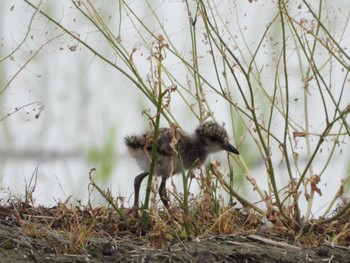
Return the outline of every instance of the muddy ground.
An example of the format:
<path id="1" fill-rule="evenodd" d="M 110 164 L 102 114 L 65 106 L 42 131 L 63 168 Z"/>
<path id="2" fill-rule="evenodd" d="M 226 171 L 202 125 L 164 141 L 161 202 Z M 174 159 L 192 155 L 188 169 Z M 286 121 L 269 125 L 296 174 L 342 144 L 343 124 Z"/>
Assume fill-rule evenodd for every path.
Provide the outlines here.
<path id="1" fill-rule="evenodd" d="M 38 239 L 22 236 L 21 229 L 2 225 L 0 232 L 1 236 L 0 263 L 25 262 L 135 262 L 247 262 L 264 262 L 269 263 L 276 262 L 280 263 L 311 262 L 329 262 L 338 263 L 350 262 L 350 250 L 344 247 L 333 247 L 326 245 L 316 248 L 311 248 L 307 249 L 289 245 L 280 240 L 277 244 L 271 243 L 270 239 L 255 235 L 247 236 L 211 236 L 193 241 L 176 242 L 161 249 L 156 249 L 149 246 L 142 238 L 136 239 L 125 239 L 107 240 L 101 239 L 91 240 L 86 252 L 82 255 L 74 254 L 57 254 L 54 248 L 55 244 L 50 244 Z M 7 239 L 3 237 L 7 235 Z"/>
<path id="2" fill-rule="evenodd" d="M 161 213 L 155 213 L 156 219 L 146 231 L 141 231 L 140 220 L 131 216 L 122 220 L 115 210 L 109 208 L 71 207 L 61 204 L 51 208 L 41 207 L 32 207 L 27 204 L 15 203 L 4 206 L 0 206 L 0 263 L 21 262 L 202 262 L 270 262 L 289 263 L 300 262 L 350 262 L 350 229 L 347 217 L 330 225 L 314 227 L 314 231 L 309 231 L 305 236 L 293 234 L 290 229 L 283 227 L 278 227 L 278 221 L 273 222 L 275 227 L 267 231 L 259 231 L 261 223 L 254 214 L 246 214 L 234 209 L 229 209 L 220 215 L 220 221 L 216 217 L 213 223 L 206 225 L 200 224 L 211 222 L 208 218 L 204 222 L 204 215 L 194 223 L 198 232 L 190 241 L 177 230 L 182 228 L 182 215 L 173 214 L 170 218 Z M 333 246 L 325 240 L 336 237 L 338 241 L 337 246 Z"/>

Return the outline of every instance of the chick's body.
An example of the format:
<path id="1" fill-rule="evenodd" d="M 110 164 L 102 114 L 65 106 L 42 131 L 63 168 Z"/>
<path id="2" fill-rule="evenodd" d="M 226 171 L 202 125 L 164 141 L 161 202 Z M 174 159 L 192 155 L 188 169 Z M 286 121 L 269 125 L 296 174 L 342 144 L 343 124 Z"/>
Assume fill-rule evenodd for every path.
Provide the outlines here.
<path id="1" fill-rule="evenodd" d="M 231 152 L 235 154 L 239 154 L 238 150 L 233 147 L 228 141 L 227 133 L 224 127 L 214 122 L 205 122 L 197 127 L 196 131 L 191 136 L 174 128 L 160 128 L 157 140 L 157 155 L 156 159 L 155 174 L 162 177 L 162 181 L 159 191 L 162 201 L 166 207 L 168 203 L 164 201 L 163 190 L 165 186 L 165 180 L 174 174 L 181 172 L 181 169 L 188 169 L 197 162 L 200 164 L 204 163 L 209 154 L 223 150 Z M 135 191 L 135 206 L 138 206 L 138 192 L 142 181 L 148 174 L 150 169 L 153 140 L 153 132 L 149 132 L 139 136 L 127 136 L 124 141 L 128 147 L 130 154 L 135 158 L 143 173 L 137 176 L 134 183 Z"/>

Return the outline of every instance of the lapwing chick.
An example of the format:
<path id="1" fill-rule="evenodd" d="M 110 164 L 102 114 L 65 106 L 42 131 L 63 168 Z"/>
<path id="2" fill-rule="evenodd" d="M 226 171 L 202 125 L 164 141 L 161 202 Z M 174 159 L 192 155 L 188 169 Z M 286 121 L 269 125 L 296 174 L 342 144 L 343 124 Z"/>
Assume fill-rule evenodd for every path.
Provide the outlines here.
<path id="1" fill-rule="evenodd" d="M 239 155 L 238 150 L 230 144 L 227 133 L 224 127 L 212 121 L 202 123 L 198 126 L 193 134 L 189 135 L 174 128 L 160 128 L 157 143 L 157 156 L 154 174 L 162 178 L 159 190 L 160 197 L 165 207 L 169 208 L 168 200 L 165 187 L 167 178 L 178 173 L 183 169 L 187 170 L 197 162 L 198 165 L 203 164 L 209 154 L 224 150 Z M 130 153 L 136 160 L 143 172 L 137 176 L 134 181 L 134 207 L 138 207 L 140 186 L 142 181 L 149 173 L 151 161 L 151 156 L 153 140 L 153 130 L 144 134 L 137 136 L 129 136 L 125 137 L 125 142 Z"/>

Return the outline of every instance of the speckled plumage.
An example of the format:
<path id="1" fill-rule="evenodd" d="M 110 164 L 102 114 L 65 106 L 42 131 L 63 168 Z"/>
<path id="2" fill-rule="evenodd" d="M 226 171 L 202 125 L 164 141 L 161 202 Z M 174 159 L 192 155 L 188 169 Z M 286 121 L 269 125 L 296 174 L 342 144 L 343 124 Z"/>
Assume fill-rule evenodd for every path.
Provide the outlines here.
<path id="1" fill-rule="evenodd" d="M 201 165 L 206 159 L 209 154 L 223 150 L 236 154 L 240 153 L 229 143 L 227 133 L 224 127 L 211 121 L 200 124 L 193 134 L 189 135 L 173 128 L 160 128 L 157 143 L 157 158 L 155 170 L 155 174 L 162 177 L 162 181 L 159 190 L 160 195 L 164 205 L 168 207 L 165 191 L 164 191 L 166 179 L 174 174 L 179 173 L 182 169 L 177 153 L 181 156 L 182 163 L 184 169 L 188 169 L 196 162 Z M 135 178 L 134 186 L 135 188 L 135 198 L 134 206 L 138 206 L 139 187 L 142 181 L 148 174 L 150 167 L 153 136 L 153 132 L 149 132 L 139 136 L 129 136 L 125 137 L 125 141 L 130 153 L 136 160 L 143 172 Z"/>

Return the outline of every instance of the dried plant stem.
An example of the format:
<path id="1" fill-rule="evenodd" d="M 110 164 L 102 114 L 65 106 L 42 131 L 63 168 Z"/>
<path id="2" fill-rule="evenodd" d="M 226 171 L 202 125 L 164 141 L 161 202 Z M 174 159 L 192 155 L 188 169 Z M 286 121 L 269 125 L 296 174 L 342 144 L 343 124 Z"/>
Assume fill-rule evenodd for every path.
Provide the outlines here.
<path id="1" fill-rule="evenodd" d="M 323 224 L 327 224 L 336 220 L 338 220 L 342 217 L 348 215 L 350 207 L 350 202 L 349 202 L 337 212 L 337 214 L 333 216 L 326 219 L 322 219 L 318 220 L 318 224 L 323 225 Z"/>
<path id="2" fill-rule="evenodd" d="M 350 180 L 350 173 L 346 178 L 342 180 L 341 184 L 338 190 L 331 201 L 327 208 L 323 214 L 320 218 L 322 218 L 322 219 L 318 221 L 324 221 L 327 215 L 334 206 L 336 202 L 344 193 L 344 187 Z M 339 213 L 342 211 L 340 211 L 333 217 L 336 219 L 337 219 L 344 213 Z M 341 210 L 343 210 L 342 208 Z"/>
<path id="3" fill-rule="evenodd" d="M 89 173 L 89 179 L 91 184 L 105 199 L 115 210 L 119 215 L 123 221 L 126 221 L 126 218 L 123 211 L 118 207 L 114 201 L 114 200 L 110 193 L 108 191 L 107 193 L 98 186 L 94 180 L 92 176 L 92 173 L 97 170 L 94 168 L 92 168 Z"/>
<path id="4" fill-rule="evenodd" d="M 230 183 L 226 182 L 223 178 L 222 174 L 219 172 L 212 166 L 212 171 L 213 173 L 219 181 L 221 185 L 222 185 L 224 190 L 232 196 L 236 198 L 243 206 L 252 208 L 254 210 L 261 214 L 265 214 L 264 210 L 261 209 L 253 204 L 233 190 Z"/>

